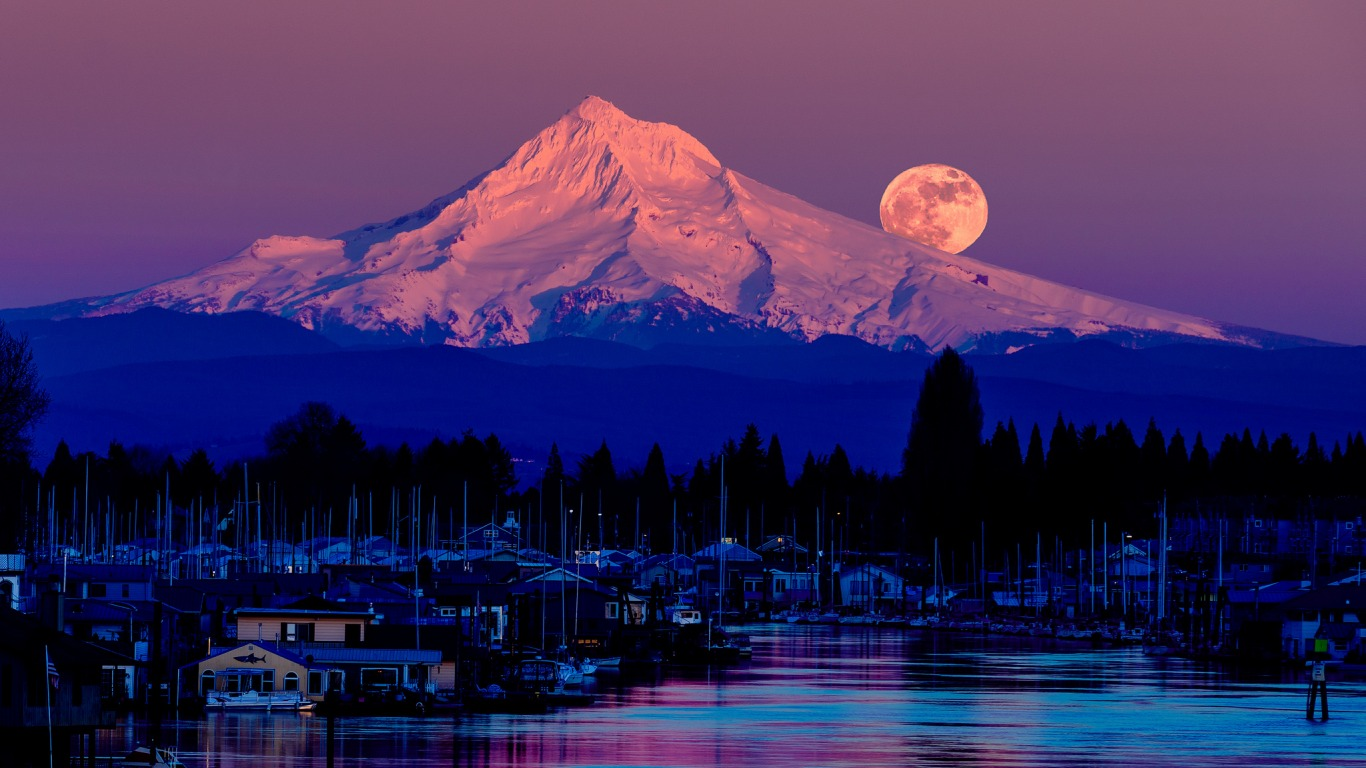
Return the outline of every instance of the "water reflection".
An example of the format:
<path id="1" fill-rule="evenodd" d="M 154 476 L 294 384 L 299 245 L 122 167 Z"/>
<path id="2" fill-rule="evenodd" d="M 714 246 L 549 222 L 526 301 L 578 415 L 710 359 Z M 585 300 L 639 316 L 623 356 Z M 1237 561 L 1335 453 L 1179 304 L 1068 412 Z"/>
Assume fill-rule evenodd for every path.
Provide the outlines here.
<path id="1" fill-rule="evenodd" d="M 627 681 L 603 675 L 587 687 L 602 697 L 597 706 L 538 715 L 473 715 L 421 719 L 365 718 L 338 720 L 335 765 L 476 766 L 885 766 L 963 764 L 998 766 L 1160 765 L 1366 765 L 1358 745 L 1366 685 L 1337 681 L 1330 683 L 1334 719 L 1324 724 L 1303 719 L 1304 682 L 1272 676 L 1237 677 L 1221 670 L 1184 661 L 1143 658 L 1138 652 L 1017 638 L 989 638 L 858 627 L 772 625 L 749 627 L 755 661 L 739 668 L 672 670 L 658 679 Z M 169 724 L 164 731 L 193 767 L 325 766 L 325 719 L 308 714 L 214 713 L 201 720 Z M 101 754 L 118 753 L 144 737 L 142 725 L 130 723 L 101 737 Z"/>

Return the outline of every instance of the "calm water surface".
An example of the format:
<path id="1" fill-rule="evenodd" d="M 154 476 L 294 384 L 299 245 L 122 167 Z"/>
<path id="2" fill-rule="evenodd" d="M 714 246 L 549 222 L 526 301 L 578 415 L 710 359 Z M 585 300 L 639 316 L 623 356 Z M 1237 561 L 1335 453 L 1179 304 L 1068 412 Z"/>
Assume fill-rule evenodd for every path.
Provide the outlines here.
<path id="1" fill-rule="evenodd" d="M 1187 661 L 1150 659 L 1135 650 L 1094 650 L 1069 644 L 1005 638 L 981 638 L 864 627 L 757 625 L 746 628 L 755 646 L 753 663 L 721 671 L 670 671 L 657 680 L 625 682 L 602 674 L 585 688 L 602 696 L 596 706 L 541 715 L 337 719 L 336 766 L 879 766 L 976 763 L 987 766 L 1226 765 L 1242 766 L 1366 765 L 1366 684 L 1331 680 L 1331 721 L 1310 723 L 1303 718 L 1306 684 L 1297 679 L 1243 678 Z M 189 768 L 325 766 L 325 719 L 308 714 L 213 713 L 202 719 L 164 725 L 165 740 L 175 743 Z M 144 739 L 145 728 L 132 721 L 101 736 L 100 755 L 118 754 Z"/>

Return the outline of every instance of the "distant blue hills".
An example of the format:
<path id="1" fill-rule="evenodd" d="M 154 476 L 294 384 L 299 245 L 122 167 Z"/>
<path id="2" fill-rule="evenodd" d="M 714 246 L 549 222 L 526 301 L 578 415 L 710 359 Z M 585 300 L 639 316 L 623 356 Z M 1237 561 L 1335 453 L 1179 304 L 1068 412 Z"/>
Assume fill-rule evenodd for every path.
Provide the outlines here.
<path id="1" fill-rule="evenodd" d="M 262 453 L 265 429 L 309 400 L 327 401 L 356 421 L 370 444 L 425 444 L 435 437 L 496 433 L 532 477 L 554 441 L 567 456 L 593 451 L 606 439 L 619 469 L 642 465 L 652 443 L 660 442 L 671 471 L 681 472 L 754 422 L 763 435 L 779 434 L 790 472 L 795 473 L 807 451 L 825 455 L 839 442 L 855 464 L 889 472 L 897 469 L 928 353 L 887 351 L 850 337 L 828 336 L 814 342 L 727 346 L 663 344 L 646 349 L 602 340 L 561 338 L 517 346 L 474 350 L 445 347 L 343 347 L 283 319 L 252 312 L 200 315 L 150 309 L 123 315 L 57 321 L 10 318 L 8 328 L 28 334 L 53 407 L 36 434 L 37 464 L 44 465 L 57 441 L 103 454 L 112 439 L 184 452 L 204 446 L 220 463 Z M 1199 431 L 1212 451 L 1226 432 L 1288 433 L 1302 446 L 1312 431 L 1326 447 L 1366 426 L 1366 347 L 1310 347 L 1270 350 L 1188 343 L 1129 350 L 1103 340 L 1030 347 L 1011 355 L 968 355 L 979 380 L 989 433 L 998 420 L 1014 419 L 1023 441 L 1037 422 L 1047 435 L 1059 413 L 1078 425 L 1125 420 L 1139 436 L 1152 416 L 1168 438 L 1179 427 L 1190 445 Z"/>

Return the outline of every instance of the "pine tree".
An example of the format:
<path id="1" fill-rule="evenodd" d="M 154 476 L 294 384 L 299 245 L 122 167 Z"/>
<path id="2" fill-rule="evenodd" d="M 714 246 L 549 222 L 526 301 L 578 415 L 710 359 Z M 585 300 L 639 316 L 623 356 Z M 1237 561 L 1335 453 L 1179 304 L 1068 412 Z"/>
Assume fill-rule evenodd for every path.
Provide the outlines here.
<path id="1" fill-rule="evenodd" d="M 1168 465 L 1166 442 L 1154 419 L 1150 418 L 1140 450 L 1139 480 L 1144 496 L 1149 499 L 1158 499 L 1169 487 L 1170 480 L 1167 474 Z"/>
<path id="2" fill-rule="evenodd" d="M 1184 437 L 1179 428 L 1174 431 L 1166 452 L 1166 473 L 1169 495 L 1173 498 L 1185 499 L 1190 493 L 1190 459 Z"/>
<path id="3" fill-rule="evenodd" d="M 929 523 L 932 530 L 935 523 L 961 514 L 973 492 L 978 454 L 982 441 L 983 414 L 975 373 L 952 348 L 947 348 L 927 369 L 913 413 L 906 449 L 903 453 L 902 480 L 907 483 L 921 523 Z"/>
<path id="4" fill-rule="evenodd" d="M 31 429 L 46 413 L 50 401 L 49 394 L 40 386 L 37 368 L 33 361 L 31 348 L 27 336 L 10 334 L 6 329 L 4 323 L 0 321 L 0 462 L 27 462 L 29 458 Z"/>
<path id="5" fill-rule="evenodd" d="M 763 494 L 765 502 L 775 513 L 788 509 L 790 488 L 782 449 L 777 433 L 771 435 L 766 453 Z"/>
<path id="6" fill-rule="evenodd" d="M 669 481 L 662 449 L 658 443 L 654 443 L 648 454 L 644 469 L 640 478 L 641 525 L 644 533 L 642 541 L 647 542 L 652 551 L 660 552 L 660 545 L 668 546 L 672 539 L 668 534 L 672 523 L 672 508 Z"/>

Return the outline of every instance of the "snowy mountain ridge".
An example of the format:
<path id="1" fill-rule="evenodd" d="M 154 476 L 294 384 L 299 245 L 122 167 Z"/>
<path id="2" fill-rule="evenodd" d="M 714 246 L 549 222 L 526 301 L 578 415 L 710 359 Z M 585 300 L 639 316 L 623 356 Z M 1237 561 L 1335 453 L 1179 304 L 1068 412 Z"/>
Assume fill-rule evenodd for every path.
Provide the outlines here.
<path id="1" fill-rule="evenodd" d="M 824 210 L 725 168 L 703 144 L 676 126 L 635 120 L 604 100 L 590 96 L 481 177 L 411 214 L 330 237 L 276 236 L 258 240 L 239 253 L 190 274 L 127 293 L 60 305 L 58 312 L 88 316 L 158 307 L 187 312 L 263 311 L 332 335 L 355 334 L 473 347 L 508 345 L 567 335 L 635 341 L 646 347 L 659 338 L 781 336 L 804 342 L 829 334 L 851 335 L 886 348 L 1018 348 L 1050 338 L 1114 337 L 1135 345 L 1171 336 L 1265 347 L 1284 344 L 1288 338 L 1114 299 L 929 248 Z"/>

